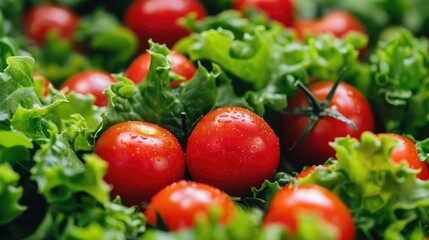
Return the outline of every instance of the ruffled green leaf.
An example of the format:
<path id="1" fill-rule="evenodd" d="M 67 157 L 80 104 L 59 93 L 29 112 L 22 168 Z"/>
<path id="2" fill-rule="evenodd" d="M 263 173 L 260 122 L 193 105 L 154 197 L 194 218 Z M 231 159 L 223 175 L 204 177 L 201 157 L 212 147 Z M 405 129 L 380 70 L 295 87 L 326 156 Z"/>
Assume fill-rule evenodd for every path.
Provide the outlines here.
<path id="1" fill-rule="evenodd" d="M 393 38 L 386 42 L 380 42 L 371 58 L 371 69 L 372 81 L 370 93 L 367 97 L 375 110 L 375 116 L 380 123 L 381 131 L 411 134 L 418 139 L 427 138 L 429 127 L 427 116 L 428 109 L 427 102 L 429 98 L 429 66 L 429 41 L 426 39 L 420 39 L 414 38 L 408 31 L 403 31 Z"/>
<path id="2" fill-rule="evenodd" d="M 399 164 L 393 164 L 390 158 L 390 154 L 393 148 L 397 146 L 397 141 L 391 137 L 385 136 L 379 138 L 374 134 L 367 132 L 361 135 L 361 141 L 349 137 L 336 139 L 331 145 L 336 151 L 336 158 L 331 165 L 332 171 L 321 168 L 315 170 L 314 174 L 297 181 L 301 184 L 310 183 L 318 184 L 328 188 L 338 195 L 351 210 L 358 230 L 358 236 L 371 239 L 387 238 L 393 234 L 398 238 L 410 239 L 411 236 L 427 234 L 427 228 L 429 221 L 429 181 L 422 181 L 416 178 L 417 170 L 410 169 L 405 163 Z"/>
<path id="3" fill-rule="evenodd" d="M 26 207 L 22 206 L 19 202 L 22 196 L 23 192 L 23 188 L 20 186 L 18 186 L 19 174 L 14 171 L 12 167 L 8 164 L 3 164 L 3 162 L 0 166 L 0 225 L 6 224 L 14 220 L 18 217 L 25 211 Z"/>
<path id="4" fill-rule="evenodd" d="M 105 162 L 94 156 L 86 156 L 84 163 L 79 159 L 65 135 L 55 132 L 51 132 L 50 140 L 48 143 L 41 145 L 41 149 L 37 151 L 34 157 L 36 164 L 31 170 L 32 177 L 37 183 L 39 190 L 45 197 L 49 203 L 60 203 L 69 201 L 74 198 L 78 194 L 83 192 L 93 197 L 101 203 L 106 203 L 109 199 L 109 186 L 103 180 L 107 167 Z"/>

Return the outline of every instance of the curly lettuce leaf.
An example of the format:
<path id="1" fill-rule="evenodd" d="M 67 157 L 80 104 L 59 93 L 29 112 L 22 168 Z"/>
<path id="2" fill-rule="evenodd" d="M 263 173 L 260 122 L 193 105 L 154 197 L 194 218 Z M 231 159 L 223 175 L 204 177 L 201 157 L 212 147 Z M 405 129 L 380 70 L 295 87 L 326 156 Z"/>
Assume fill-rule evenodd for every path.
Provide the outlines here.
<path id="1" fill-rule="evenodd" d="M 25 211 L 26 207 L 22 206 L 19 202 L 22 196 L 23 192 L 23 188 L 20 186 L 18 186 L 19 176 L 8 163 L 0 163 L 0 225 L 6 224 L 12 221 L 21 215 Z"/>
<path id="2" fill-rule="evenodd" d="M 426 227 L 429 223 L 429 217 L 427 213 L 429 209 L 429 181 L 422 181 L 416 178 L 417 170 L 410 169 L 405 163 L 399 164 L 393 164 L 390 158 L 391 150 L 398 145 L 396 140 L 390 137 L 384 136 L 380 138 L 368 131 L 361 135 L 361 141 L 349 137 L 336 139 L 331 145 L 336 151 L 336 160 L 331 163 L 332 171 L 324 168 L 317 168 L 314 173 L 299 180 L 297 184 L 306 184 L 311 183 L 325 186 L 339 196 L 350 209 L 355 221 L 359 236 L 368 239 L 388 239 L 393 236 L 409 240 L 412 236 L 424 236 L 428 234 Z"/>
<path id="3" fill-rule="evenodd" d="M 372 81 L 370 87 L 369 100 L 374 109 L 378 109 L 374 113 L 379 125 L 380 131 L 393 132 L 404 134 L 411 134 L 417 139 L 425 138 L 429 137 L 427 133 L 429 131 L 427 102 L 429 98 L 429 90 L 425 87 L 429 82 L 429 41 L 426 39 L 420 39 L 414 38 L 408 31 L 404 31 L 386 42 L 380 42 L 372 55 L 370 60 Z"/>
<path id="4" fill-rule="evenodd" d="M 286 173 L 282 172 L 277 172 L 271 181 L 269 180 L 265 180 L 262 185 L 258 188 L 252 187 L 252 197 L 246 197 L 242 199 L 243 203 L 248 207 L 256 207 L 263 210 L 267 210 L 271 201 L 275 195 L 280 190 L 291 181 L 294 180 L 292 176 Z"/>
<path id="5" fill-rule="evenodd" d="M 171 71 L 171 66 L 166 57 L 170 52 L 164 45 L 153 44 L 150 52 L 151 56 L 151 63 L 148 75 L 143 82 L 136 86 L 129 80 L 121 76 L 117 76 L 119 83 L 113 85 L 105 92 L 109 99 L 109 104 L 106 111 L 103 115 L 103 127 L 107 127 L 119 122 L 131 120 L 138 120 L 150 122 L 160 125 L 168 129 L 185 144 L 188 132 L 199 118 L 215 107 L 229 105 L 236 103 L 246 107 L 251 108 L 244 99 L 235 95 L 230 82 L 215 64 L 210 72 L 203 66 L 199 64 L 197 71 L 193 78 L 189 81 L 182 83 L 177 87 L 173 89 L 170 86 L 170 82 L 180 77 Z"/>
<path id="6" fill-rule="evenodd" d="M 19 106 L 29 109 L 35 107 L 40 107 L 41 104 L 33 88 L 32 75 L 32 71 L 34 64 L 34 60 L 30 57 L 17 57 L 13 56 L 6 59 L 7 66 L 4 71 L 0 73 L 0 121 L 3 121 L 12 117 Z"/>
<path id="7" fill-rule="evenodd" d="M 75 93 L 71 93 L 66 95 L 67 102 L 65 102 L 50 110 L 47 116 L 48 119 L 54 122 L 57 126 L 61 126 L 61 122 L 65 119 L 72 118 L 72 115 L 77 114 L 81 115 L 87 123 L 89 129 L 91 129 L 94 131 L 98 129 L 102 121 L 102 117 L 101 116 L 105 109 L 94 105 L 94 97 L 90 95 L 86 95 Z"/>
<path id="8" fill-rule="evenodd" d="M 69 204 L 69 206 L 59 205 L 51 205 L 38 229 L 30 236 L 26 239 L 119 239 L 136 239 L 140 238 L 145 230 L 145 220 L 144 216 L 136 206 L 130 207 L 126 207 L 122 205 L 119 199 L 102 204 L 87 196 L 83 196 L 77 201 Z"/>
<path id="9" fill-rule="evenodd" d="M 259 99 L 258 103 L 251 100 L 258 110 L 265 105 L 277 111 L 285 106 L 285 95 L 289 96 L 296 91 L 294 82 L 298 79 L 306 84 L 310 77 L 317 80 L 332 80 L 337 78 L 339 73 L 344 67 L 349 68 L 344 79 L 362 90 L 366 90 L 369 83 L 369 71 L 367 66 L 358 61 L 359 48 L 366 44 L 366 36 L 359 34 L 350 34 L 341 40 L 329 35 L 306 38 L 303 42 L 299 42 L 292 32 L 273 22 L 264 21 L 257 17 L 246 18 L 234 11 L 228 11 L 198 22 L 192 19 L 186 19 L 183 23 L 195 33 L 177 42 L 174 49 L 187 55 L 193 60 L 206 60 L 216 63 L 229 75 L 234 79 L 233 85 L 239 94 L 244 93 L 250 99 Z"/>
<path id="10" fill-rule="evenodd" d="M 109 186 L 103 180 L 104 175 L 107 168 L 106 163 L 94 156 L 86 156 L 84 163 L 79 159 L 69 142 L 67 138 L 67 133 L 59 134 L 52 129 L 49 143 L 41 145 L 41 149 L 37 151 L 34 157 L 35 165 L 31 170 L 32 177 L 37 183 L 39 190 L 49 203 L 64 203 L 72 200 L 78 193 L 85 193 L 91 196 L 101 203 L 106 203 L 109 199 Z"/>

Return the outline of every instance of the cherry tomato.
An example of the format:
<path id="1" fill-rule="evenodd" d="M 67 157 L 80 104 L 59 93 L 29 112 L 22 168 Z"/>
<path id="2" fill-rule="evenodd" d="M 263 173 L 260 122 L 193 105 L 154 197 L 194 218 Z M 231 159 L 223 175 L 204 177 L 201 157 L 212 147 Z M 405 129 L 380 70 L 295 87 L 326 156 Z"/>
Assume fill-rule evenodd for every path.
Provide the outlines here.
<path id="1" fill-rule="evenodd" d="M 335 151 L 328 143 L 335 140 L 336 137 L 344 137 L 348 135 L 355 138 L 359 138 L 364 131 L 374 131 L 374 124 L 373 115 L 369 103 L 361 93 L 351 85 L 341 82 L 335 92 L 328 107 L 334 109 L 353 122 L 358 127 L 356 129 L 344 122 L 332 117 L 321 117 L 303 141 L 290 151 L 289 148 L 295 143 L 306 128 L 309 121 L 309 117 L 305 115 L 282 115 L 279 134 L 286 157 L 294 164 L 299 167 L 322 164 L 330 157 L 334 157 Z M 320 102 L 324 100 L 335 83 L 331 81 L 326 81 L 310 84 L 308 88 Z M 300 108 L 309 106 L 309 103 L 303 91 L 300 91 L 291 97 L 288 103 L 288 109 Z"/>
<path id="2" fill-rule="evenodd" d="M 301 38 L 308 34 L 312 36 L 315 36 L 327 33 L 332 33 L 335 37 L 342 38 L 347 32 L 354 31 L 366 34 L 366 30 L 360 22 L 348 12 L 344 11 L 337 10 L 332 12 L 325 16 L 319 19 L 313 20 L 301 21 L 297 21 L 294 26 L 295 30 L 296 30 L 299 37 Z"/>
<path id="3" fill-rule="evenodd" d="M 65 39 L 72 39 L 79 21 L 78 16 L 73 11 L 69 9 L 64 6 L 47 3 L 35 6 L 25 13 L 23 20 L 23 29 L 27 36 L 33 41 L 37 44 L 41 45 L 45 42 L 47 35 L 50 31 L 56 32 L 60 38 Z"/>
<path id="4" fill-rule="evenodd" d="M 105 178 L 106 182 L 113 186 L 112 193 L 112 197 L 117 195 L 121 196 L 123 203 L 127 205 L 138 204 L 149 201 L 151 197 L 161 189 L 174 182 L 183 179 L 185 167 L 184 153 L 177 139 L 167 130 L 157 125 L 151 123 L 135 121 L 129 121 L 117 124 L 108 128 L 97 140 L 94 148 L 94 152 L 108 163 L 108 168 Z"/>
<path id="5" fill-rule="evenodd" d="M 417 175 L 418 178 L 422 180 L 429 180 L 429 170 L 427 165 L 425 161 L 420 161 L 418 151 L 416 147 L 415 143 L 406 137 L 398 134 L 392 133 L 381 133 L 377 136 L 387 136 L 391 137 L 395 139 L 399 142 L 399 146 L 394 148 L 391 153 L 391 158 L 394 163 L 399 163 L 402 161 L 406 161 L 409 167 L 413 169 L 419 169 L 421 170 Z"/>
<path id="6" fill-rule="evenodd" d="M 108 73 L 103 71 L 95 70 L 88 70 L 90 71 L 85 71 L 74 75 L 67 79 L 60 87 L 61 90 L 65 89 L 67 93 L 72 92 L 72 91 L 77 93 L 86 94 L 92 94 L 95 99 L 94 104 L 98 106 L 106 106 L 108 102 L 107 97 L 103 94 L 104 90 L 108 89 L 112 83 L 117 81 Z"/>
<path id="7" fill-rule="evenodd" d="M 263 225 L 275 224 L 279 224 L 290 230 L 292 234 L 297 233 L 301 215 L 305 214 L 319 218 L 325 223 L 330 224 L 338 230 L 338 235 L 339 239 L 346 240 L 355 239 L 355 228 L 352 215 L 344 203 L 330 191 L 322 187 L 315 185 L 299 185 L 288 188 L 284 188 L 275 195 L 270 205 L 266 215 L 263 221 Z"/>
<path id="8" fill-rule="evenodd" d="M 286 26 L 292 26 L 294 19 L 294 14 L 295 8 L 294 4 L 292 0 L 234 0 L 233 3 L 233 8 L 239 10 L 243 10 L 248 7 L 253 7 L 257 9 L 261 10 L 267 14 L 270 18 L 279 22 L 280 22 Z"/>
<path id="9" fill-rule="evenodd" d="M 192 12 L 196 14 L 196 18 L 200 19 L 206 16 L 205 8 L 196 0 L 136 0 L 129 8 L 125 16 L 125 25 L 135 32 L 140 41 L 141 49 L 144 50 L 148 48 L 148 40 L 151 39 L 155 42 L 160 43 L 164 43 L 170 48 L 181 38 L 189 34 L 189 31 L 183 27 L 177 24 L 178 19 L 186 16 Z"/>
<path id="10" fill-rule="evenodd" d="M 186 160 L 189 172 L 191 176 L 195 181 L 209 184 L 218 188 L 234 196 L 242 196 L 251 193 L 251 187 L 260 186 L 263 182 L 274 174 L 279 163 L 279 143 L 278 138 L 270 127 L 261 117 L 249 110 L 238 107 L 224 107 L 215 110 L 204 116 L 197 124 L 193 130 L 188 140 L 186 151 Z"/>
<path id="11" fill-rule="evenodd" d="M 211 208 L 217 208 L 221 211 L 220 222 L 224 224 L 228 222 L 233 216 L 235 210 L 235 206 L 233 202 L 227 194 L 212 186 L 201 183 L 185 181 L 180 181 L 172 184 L 159 191 L 152 199 L 144 214 L 147 218 L 147 222 L 152 225 L 156 225 L 157 221 L 156 211 L 158 212 L 169 229 L 173 231 L 193 227 L 198 217 L 207 220 L 209 217 Z"/>
<path id="12" fill-rule="evenodd" d="M 127 77 L 135 83 L 137 84 L 141 82 L 146 76 L 149 70 L 151 58 L 151 56 L 148 52 L 144 52 L 135 59 L 131 64 L 126 73 L 126 77 Z M 190 80 L 194 76 L 196 69 L 192 62 L 182 54 L 173 51 L 172 53 L 167 56 L 167 58 L 171 63 L 172 71 L 179 75 L 184 77 L 186 80 Z M 171 83 L 170 86 L 175 87 L 183 81 L 178 80 Z"/>

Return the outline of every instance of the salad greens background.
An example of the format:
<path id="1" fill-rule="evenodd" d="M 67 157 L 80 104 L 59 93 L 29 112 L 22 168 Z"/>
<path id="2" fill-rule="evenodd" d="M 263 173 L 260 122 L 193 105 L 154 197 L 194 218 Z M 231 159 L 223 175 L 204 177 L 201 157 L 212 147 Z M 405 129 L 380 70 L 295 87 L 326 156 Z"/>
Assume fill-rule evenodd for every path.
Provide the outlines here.
<path id="1" fill-rule="evenodd" d="M 132 1 L 112 1 L 60 0 L 54 2 L 68 5 L 83 15 L 75 38 L 88 44 L 86 53 L 79 52 L 69 43 L 52 36 L 43 48 L 30 47 L 20 31 L 20 16 L 27 7 L 42 2 L 37 0 L 19 1 L 5 0 L 0 2 L 0 236 L 10 239 L 39 239 L 44 238 L 67 239 L 203 239 L 288 239 L 288 233 L 278 227 L 260 228 L 260 221 L 273 195 L 288 183 L 295 184 L 291 169 L 283 169 L 260 187 L 253 189 L 254 196 L 236 200 L 241 209 L 235 221 L 226 226 L 217 225 L 215 211 L 211 223 L 199 223 L 195 228 L 176 233 L 163 232 L 157 229 L 146 229 L 144 217 L 137 206 L 127 207 L 122 205 L 119 198 L 111 200 L 109 194 L 110 188 L 103 180 L 107 165 L 91 152 L 96 138 L 107 127 L 125 120 L 142 120 L 156 123 L 172 131 L 184 146 L 191 129 L 201 116 L 213 109 L 228 105 L 241 106 L 252 110 L 262 116 L 275 128 L 279 111 L 287 106 L 287 100 L 296 90 L 295 81 L 310 82 L 310 78 L 334 80 L 346 65 L 345 81 L 359 88 L 367 97 L 375 111 L 378 130 L 410 134 L 415 138 L 422 158 L 429 162 L 429 118 L 428 114 L 429 48 L 427 26 L 429 22 L 429 6 L 422 0 L 360 0 L 358 4 L 354 1 L 315 0 L 297 1 L 300 16 L 308 18 L 317 17 L 335 8 L 347 9 L 361 19 L 369 31 L 369 37 L 352 34 L 340 41 L 329 35 L 307 38 L 302 42 L 298 42 L 293 32 L 267 20 L 265 16 L 255 13 L 243 16 L 233 11 L 226 11 L 232 0 L 203 1 L 212 15 L 201 23 L 187 17 L 181 22 L 195 33 L 181 40 L 173 49 L 190 57 L 199 68 L 192 80 L 171 90 L 169 83 L 177 78 L 166 58 L 171 49 L 151 42 L 152 61 L 148 77 L 141 84 L 135 85 L 121 74 L 136 54 L 137 40 L 133 33 L 124 27 L 121 22 L 125 7 Z M 338 155 L 329 161 L 334 171 L 321 168 L 308 178 L 301 179 L 300 183 L 316 183 L 330 189 L 340 197 L 351 210 L 355 220 L 359 238 L 372 239 L 423 238 L 429 234 L 429 184 L 416 179 L 415 173 L 404 165 L 393 166 L 388 159 L 394 144 L 390 138 L 379 139 L 367 132 L 361 139 L 340 138 L 332 144 Z M 85 69 L 99 68 L 113 73 L 119 82 L 106 91 L 109 101 L 107 108 L 92 106 L 93 98 L 74 93 L 66 96 L 51 86 L 48 98 L 43 97 L 40 80 L 32 78 L 32 72 L 42 72 L 58 87 L 67 76 Z M 304 239 L 329 234 L 325 225 L 314 219 L 301 220 L 298 235 Z M 358 60 L 359 48 L 370 43 L 370 53 L 365 61 Z M 395 26 L 406 26 L 410 31 Z"/>

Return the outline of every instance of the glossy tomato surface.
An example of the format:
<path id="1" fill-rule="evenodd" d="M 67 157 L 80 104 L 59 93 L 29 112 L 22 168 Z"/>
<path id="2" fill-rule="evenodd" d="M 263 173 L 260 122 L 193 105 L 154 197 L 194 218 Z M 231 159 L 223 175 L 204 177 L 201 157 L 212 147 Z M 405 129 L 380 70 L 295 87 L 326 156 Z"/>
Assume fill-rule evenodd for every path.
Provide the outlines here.
<path id="1" fill-rule="evenodd" d="M 206 184 L 187 181 L 180 181 L 172 184 L 159 191 L 152 199 L 144 214 L 147 218 L 147 222 L 152 225 L 157 224 L 157 219 L 156 212 L 158 212 L 170 231 L 179 230 L 193 227 L 197 219 L 207 220 L 213 207 L 220 210 L 220 222 L 225 224 L 234 216 L 235 206 L 233 202 L 225 192 L 223 192 L 216 188 Z"/>
<path id="2" fill-rule="evenodd" d="M 416 147 L 415 143 L 406 137 L 398 134 L 392 133 L 381 133 L 377 136 L 388 136 L 393 138 L 398 141 L 398 146 L 393 149 L 391 153 L 391 158 L 394 163 L 399 163 L 402 161 L 406 161 L 409 167 L 413 169 L 420 169 L 420 171 L 417 175 L 418 178 L 422 180 L 429 180 L 429 172 L 427 163 L 424 161 L 420 161 L 418 151 Z"/>
<path id="3" fill-rule="evenodd" d="M 349 12 L 337 10 L 330 13 L 319 19 L 314 20 L 298 21 L 295 23 L 294 28 L 296 29 L 298 36 L 302 38 L 307 34 L 311 36 L 316 36 L 327 33 L 331 33 L 338 38 L 342 38 L 343 36 L 351 31 L 354 31 L 366 34 L 366 31 L 362 24 L 353 16 Z"/>
<path id="4" fill-rule="evenodd" d="M 148 52 L 144 52 L 137 57 L 131 64 L 126 72 L 126 76 L 136 84 L 140 83 L 146 77 L 149 70 L 151 60 L 151 56 Z M 171 63 L 171 68 L 173 72 L 183 77 L 187 80 L 189 80 L 195 75 L 196 69 L 192 62 L 187 58 L 183 55 L 174 51 L 166 57 Z M 176 86 L 182 81 L 175 81 L 170 84 L 171 88 Z"/>
<path id="5" fill-rule="evenodd" d="M 243 10 L 248 7 L 252 7 L 260 10 L 267 14 L 269 18 L 280 22 L 284 25 L 289 27 L 293 25 L 294 19 L 294 14 L 295 8 L 294 4 L 292 0 L 234 0 L 233 3 L 233 8 L 239 10 Z"/>
<path id="6" fill-rule="evenodd" d="M 193 180 L 209 184 L 214 186 L 234 196 L 241 196 L 249 194 L 251 187 L 259 187 L 265 179 L 270 178 L 275 172 L 279 163 L 279 143 L 278 138 L 270 127 L 261 117 L 249 110 L 238 107 L 224 107 L 215 110 L 204 116 L 197 124 L 193 130 L 188 140 L 186 151 L 186 161 L 189 172 Z"/>
<path id="7" fill-rule="evenodd" d="M 108 102 L 107 96 L 102 93 L 111 86 L 110 85 L 117 81 L 108 73 L 103 71 L 97 70 L 88 70 L 74 75 L 67 79 L 60 87 L 60 89 L 64 89 L 67 92 L 74 92 L 84 94 L 90 94 L 94 96 L 95 100 L 93 105 L 102 106 L 106 106 Z"/>
<path id="8" fill-rule="evenodd" d="M 316 185 L 298 185 L 288 188 L 284 188 L 275 195 L 270 205 L 266 215 L 263 221 L 263 225 L 279 224 L 291 231 L 292 235 L 297 232 L 299 225 L 300 219 L 304 214 L 307 216 L 313 216 L 317 219 L 320 219 L 324 223 L 331 224 L 337 231 L 339 239 L 344 240 L 354 239 L 355 235 L 355 228 L 352 216 L 345 204 L 340 199 L 327 189 Z"/>
<path id="9" fill-rule="evenodd" d="M 196 0 L 138 0 L 131 4 L 125 16 L 125 25 L 135 32 L 139 39 L 140 40 L 141 50 L 149 49 L 148 40 L 151 39 L 155 42 L 160 43 L 164 43 L 171 48 L 177 40 L 189 34 L 189 31 L 177 23 L 178 19 L 186 16 L 191 13 L 195 13 L 198 20 L 206 16 L 205 8 Z"/>
<path id="10" fill-rule="evenodd" d="M 363 95 L 357 89 L 350 85 L 345 83 L 340 83 L 328 107 L 336 110 L 348 119 L 354 122 L 358 129 L 356 129 L 344 122 L 332 117 L 321 117 L 313 128 L 300 144 L 291 150 L 288 149 L 295 143 L 306 128 L 309 121 L 309 117 L 305 115 L 282 115 L 279 134 L 281 141 L 282 149 L 290 162 L 299 167 L 322 164 L 330 157 L 334 157 L 335 151 L 328 143 L 334 141 L 336 137 L 344 137 L 348 135 L 355 138 L 359 139 L 361 134 L 365 131 L 374 131 L 374 123 L 372 111 L 369 104 Z M 328 81 L 310 84 L 308 88 L 321 103 L 324 100 L 333 86 L 334 82 Z M 309 106 L 309 102 L 302 90 L 293 95 L 288 103 L 288 109 L 295 109 Z"/>
<path id="11" fill-rule="evenodd" d="M 153 195 L 166 186 L 176 181 L 180 180 L 184 177 L 185 163 L 183 151 L 177 139 L 168 130 L 151 123 L 135 121 L 128 121 L 109 127 L 97 140 L 94 148 L 94 152 L 108 163 L 108 168 L 105 178 L 106 182 L 114 186 L 111 193 L 113 198 L 118 194 L 126 205 L 137 204 L 144 202 L 148 202 Z"/>
<path id="12" fill-rule="evenodd" d="M 46 3 L 47 4 L 43 4 L 37 5 L 32 8 L 24 15 L 23 22 L 23 29 L 27 36 L 33 41 L 38 44 L 42 44 L 45 42 L 47 35 L 50 31 L 56 32 L 60 38 L 65 39 L 72 39 L 79 21 L 78 15 L 71 10 L 63 6 L 59 5 Z"/>

